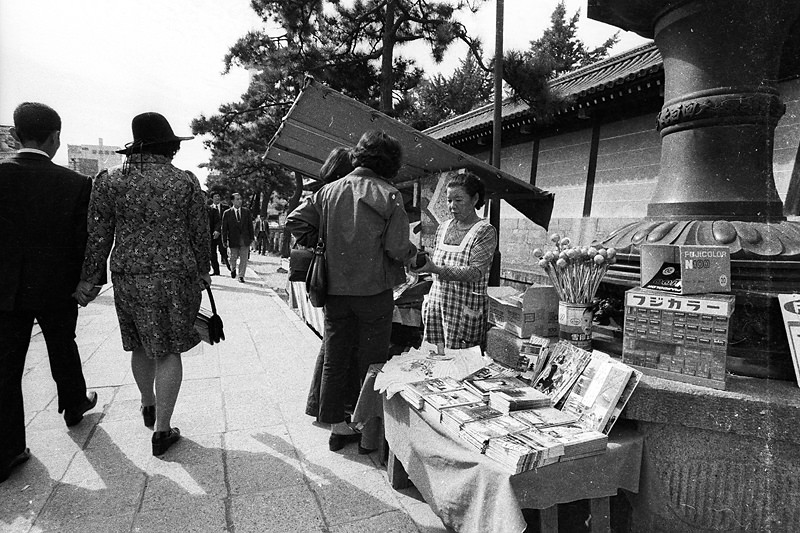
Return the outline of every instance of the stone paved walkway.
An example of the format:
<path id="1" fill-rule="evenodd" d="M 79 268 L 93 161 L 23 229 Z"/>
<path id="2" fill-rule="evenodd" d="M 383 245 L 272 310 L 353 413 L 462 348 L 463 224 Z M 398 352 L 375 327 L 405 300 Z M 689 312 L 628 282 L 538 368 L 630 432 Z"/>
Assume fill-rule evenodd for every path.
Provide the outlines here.
<path id="1" fill-rule="evenodd" d="M 35 330 L 29 350 L 23 382 L 28 441 L 33 457 L 0 486 L 0 531 L 5 532 L 265 532 L 427 532 L 445 532 L 445 528 L 414 489 L 397 492 L 390 487 L 377 453 L 361 457 L 353 444 L 338 454 L 327 450 L 328 428 L 314 424 L 303 412 L 308 383 L 320 340 L 272 288 L 281 289 L 286 275 L 277 273 L 278 258 L 254 255 L 245 285 L 225 276 L 213 277 L 213 288 L 228 340 L 213 346 L 202 344 L 184 355 L 184 380 L 173 420 L 185 437 L 159 459 L 150 455 L 150 432 L 141 422 L 137 389 L 130 371 L 129 354 L 122 351 L 111 288 L 80 313 L 77 337 L 89 389 L 99 393 L 98 405 L 80 425 L 68 430 L 56 409 L 55 387 L 50 374 L 43 337 Z"/>

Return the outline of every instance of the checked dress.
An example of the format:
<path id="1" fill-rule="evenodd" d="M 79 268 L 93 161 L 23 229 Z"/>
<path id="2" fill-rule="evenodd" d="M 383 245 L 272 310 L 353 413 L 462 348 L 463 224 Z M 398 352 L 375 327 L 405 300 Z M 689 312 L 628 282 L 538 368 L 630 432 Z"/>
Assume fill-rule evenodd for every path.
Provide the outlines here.
<path id="1" fill-rule="evenodd" d="M 458 349 L 485 344 L 488 303 L 487 289 L 489 270 L 497 243 L 496 229 L 484 220 L 477 221 L 461 239 L 452 231 L 448 232 L 453 219 L 449 219 L 438 228 L 436 236 L 436 246 L 432 255 L 433 262 L 443 268 L 442 274 L 434 276 L 432 287 L 423 304 L 423 319 L 425 330 L 425 340 L 433 344 L 442 344 L 447 348 Z"/>

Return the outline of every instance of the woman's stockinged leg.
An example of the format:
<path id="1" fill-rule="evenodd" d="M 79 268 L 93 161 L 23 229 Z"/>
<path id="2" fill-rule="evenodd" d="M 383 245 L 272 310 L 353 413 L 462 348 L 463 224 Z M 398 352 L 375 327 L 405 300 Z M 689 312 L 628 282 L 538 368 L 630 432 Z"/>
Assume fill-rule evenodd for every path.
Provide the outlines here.
<path id="1" fill-rule="evenodd" d="M 182 362 L 180 354 L 174 352 L 156 360 L 155 388 L 156 396 L 156 422 L 155 431 L 169 431 L 171 427 L 171 419 L 180 389 L 182 380 Z"/>
<path id="2" fill-rule="evenodd" d="M 147 357 L 144 347 L 140 346 L 132 351 L 131 366 L 132 372 L 141 396 L 141 402 L 143 406 L 150 406 L 155 405 L 156 401 L 154 386 L 156 371 L 156 360 Z"/>

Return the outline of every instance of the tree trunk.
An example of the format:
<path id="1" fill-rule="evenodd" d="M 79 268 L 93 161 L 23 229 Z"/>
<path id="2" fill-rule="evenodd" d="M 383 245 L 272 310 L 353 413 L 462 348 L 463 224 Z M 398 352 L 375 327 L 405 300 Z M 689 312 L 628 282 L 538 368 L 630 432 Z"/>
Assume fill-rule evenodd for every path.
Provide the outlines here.
<path id="1" fill-rule="evenodd" d="M 393 104 L 392 91 L 394 83 L 393 68 L 393 49 L 395 42 L 393 31 L 396 0 L 388 0 L 386 6 L 384 22 L 381 74 L 381 85 L 380 90 L 381 94 L 380 109 L 382 112 L 391 116 L 393 113 Z"/>
<path id="2" fill-rule="evenodd" d="M 287 205 L 287 212 L 290 213 L 299 205 L 303 189 L 303 178 L 301 174 L 297 172 L 294 172 L 295 186 L 294 192 Z M 281 250 L 281 258 L 287 258 L 290 256 L 290 247 L 291 235 L 289 231 L 288 232 L 284 226 L 283 239 Z"/>

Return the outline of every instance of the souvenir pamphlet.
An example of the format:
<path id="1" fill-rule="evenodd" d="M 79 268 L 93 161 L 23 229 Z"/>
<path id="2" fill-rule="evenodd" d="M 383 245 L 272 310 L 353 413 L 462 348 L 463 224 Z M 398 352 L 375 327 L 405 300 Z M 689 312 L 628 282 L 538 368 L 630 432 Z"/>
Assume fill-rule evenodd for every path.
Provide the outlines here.
<path id="1" fill-rule="evenodd" d="M 489 393 L 493 391 L 500 391 L 528 387 L 527 383 L 515 377 L 501 377 L 497 377 L 482 379 L 474 379 L 466 378 L 462 381 L 464 387 L 481 396 L 485 400 L 489 400 Z"/>
<path id="2" fill-rule="evenodd" d="M 503 414 L 484 403 L 472 405 L 460 406 L 446 409 L 441 411 L 441 424 L 457 434 L 465 423 L 490 418 L 498 417 Z"/>
<path id="3" fill-rule="evenodd" d="M 551 407 L 542 407 L 542 408 L 522 410 L 511 412 L 511 416 L 526 423 L 532 427 L 543 428 L 561 425 L 573 424 L 577 422 L 578 418 L 573 414 Z"/>
<path id="4" fill-rule="evenodd" d="M 525 386 L 512 389 L 504 389 L 489 392 L 489 405 L 494 408 L 504 413 L 525 409 L 550 406 L 550 398 L 534 388 L 530 386 Z"/>

